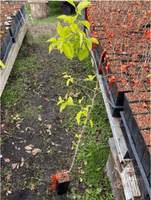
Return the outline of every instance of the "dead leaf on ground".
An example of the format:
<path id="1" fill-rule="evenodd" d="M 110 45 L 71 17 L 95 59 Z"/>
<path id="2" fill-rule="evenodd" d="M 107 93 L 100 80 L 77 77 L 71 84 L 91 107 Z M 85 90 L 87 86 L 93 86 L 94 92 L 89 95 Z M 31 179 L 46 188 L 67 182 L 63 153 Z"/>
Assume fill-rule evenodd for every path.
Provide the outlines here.
<path id="1" fill-rule="evenodd" d="M 24 164 L 24 158 L 22 156 L 21 161 L 20 167 L 22 167 Z"/>
<path id="2" fill-rule="evenodd" d="M 47 124 L 47 128 L 50 129 L 51 129 L 51 125 L 49 124 Z"/>
<path id="3" fill-rule="evenodd" d="M 39 122 L 40 121 L 42 121 L 42 116 L 40 114 L 38 117 Z"/>
<path id="4" fill-rule="evenodd" d="M 20 124 L 19 124 L 15 126 L 18 127 L 16 128 L 20 129 Z"/>
<path id="5" fill-rule="evenodd" d="M 27 150 L 31 150 L 33 148 L 30 146 L 26 146 L 25 149 Z"/>
<path id="6" fill-rule="evenodd" d="M 11 181 L 10 176 L 11 178 L 12 174 L 8 174 L 6 177 L 8 183 L 9 182 Z"/>
<path id="7" fill-rule="evenodd" d="M 36 148 L 32 151 L 32 155 L 36 155 L 39 151 L 39 153 L 43 151 L 42 150 L 38 148 Z"/>
<path id="8" fill-rule="evenodd" d="M 35 190 L 35 184 L 32 184 L 31 186 L 31 190 Z"/>
<path id="9" fill-rule="evenodd" d="M 10 162 L 10 159 L 8 158 L 4 158 L 5 163 L 6 162 Z"/>
<path id="10" fill-rule="evenodd" d="M 49 101 L 49 99 L 48 98 L 44 98 L 44 100 Z"/>
<path id="11" fill-rule="evenodd" d="M 12 168 L 15 169 L 17 165 L 18 167 L 19 163 L 14 163 L 13 165 L 12 163 Z"/>
<path id="12" fill-rule="evenodd" d="M 33 147 L 35 146 L 31 144 L 28 146 Z"/>
<path id="13" fill-rule="evenodd" d="M 8 134 L 8 132 L 6 131 L 3 132 Z"/>
<path id="14" fill-rule="evenodd" d="M 71 92 L 70 91 L 69 96 L 74 97 L 79 97 L 77 96 L 81 93 L 75 93 L 75 94 Z"/>
<path id="15" fill-rule="evenodd" d="M 24 152 L 31 153 L 31 151 L 30 151 L 26 151 Z"/>
<path id="16" fill-rule="evenodd" d="M 26 177 L 26 173 L 25 175 L 21 175 L 24 177 Z"/>

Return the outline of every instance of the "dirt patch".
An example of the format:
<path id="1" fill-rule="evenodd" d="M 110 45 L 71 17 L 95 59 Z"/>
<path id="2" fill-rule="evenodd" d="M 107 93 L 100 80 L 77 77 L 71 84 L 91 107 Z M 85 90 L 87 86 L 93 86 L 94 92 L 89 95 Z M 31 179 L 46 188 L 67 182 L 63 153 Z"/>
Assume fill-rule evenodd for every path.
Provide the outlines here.
<path id="1" fill-rule="evenodd" d="M 32 34 L 35 38 L 39 37 L 45 34 L 49 37 L 52 37 L 53 34 L 53 36 L 57 33 L 56 28 L 58 23 L 57 22 L 53 23 L 49 22 L 39 22 L 38 24 L 34 24 L 34 23 L 29 25 L 29 28 Z"/>

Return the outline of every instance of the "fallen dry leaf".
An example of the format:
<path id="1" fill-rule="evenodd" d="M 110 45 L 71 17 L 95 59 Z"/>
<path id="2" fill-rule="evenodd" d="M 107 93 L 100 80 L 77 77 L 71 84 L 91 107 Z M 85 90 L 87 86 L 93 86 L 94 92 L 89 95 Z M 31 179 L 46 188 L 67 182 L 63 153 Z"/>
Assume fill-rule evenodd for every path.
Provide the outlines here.
<path id="1" fill-rule="evenodd" d="M 6 176 L 7 182 L 11 181 L 10 176 L 11 178 L 12 174 L 9 174 Z"/>
<path id="2" fill-rule="evenodd" d="M 19 169 L 19 164 L 17 164 L 17 169 Z"/>
<path id="3" fill-rule="evenodd" d="M 6 162 L 10 162 L 10 159 L 8 158 L 4 158 L 5 163 Z"/>
<path id="4" fill-rule="evenodd" d="M 5 131 L 3 132 L 8 134 L 8 132 L 4 130 Z"/>
<path id="5" fill-rule="evenodd" d="M 44 98 L 44 100 L 49 101 L 49 99 L 48 98 Z"/>
<path id="6" fill-rule="evenodd" d="M 51 129 L 51 125 L 49 124 L 47 124 L 47 128 L 50 129 Z"/>
<path id="7" fill-rule="evenodd" d="M 69 96 L 74 97 L 79 97 L 77 96 L 81 93 L 75 93 L 75 94 L 71 92 L 70 91 Z"/>
<path id="8" fill-rule="evenodd" d="M 20 129 L 20 124 L 19 124 L 15 126 L 18 127 L 16 128 Z"/>
<path id="9" fill-rule="evenodd" d="M 39 134 L 39 135 L 43 135 L 41 130 Z"/>
<path id="10" fill-rule="evenodd" d="M 33 147 L 35 146 L 31 144 L 28 146 Z"/>
<path id="11" fill-rule="evenodd" d="M 32 184 L 31 186 L 31 190 L 35 190 L 35 184 Z"/>
<path id="12" fill-rule="evenodd" d="M 24 158 L 22 156 L 21 161 L 20 167 L 22 167 L 24 164 Z"/>
<path id="13" fill-rule="evenodd" d="M 42 121 L 42 116 L 40 114 L 38 117 L 39 122 L 40 121 Z"/>
<path id="14" fill-rule="evenodd" d="M 26 177 L 26 173 L 25 175 L 21 175 L 24 177 Z"/>
<path id="15" fill-rule="evenodd" d="M 43 151 L 42 150 L 38 148 L 36 148 L 32 151 L 32 155 L 36 155 L 39 151 L 39 153 Z"/>
<path id="16" fill-rule="evenodd" d="M 33 148 L 30 146 L 26 146 L 25 149 L 27 150 L 31 150 Z"/>
<path id="17" fill-rule="evenodd" d="M 31 153 L 31 151 L 30 151 L 26 151 L 24 152 Z"/>
<path id="18" fill-rule="evenodd" d="M 18 163 L 14 163 L 13 165 L 12 163 L 12 168 L 15 169 L 17 165 L 20 165 Z"/>

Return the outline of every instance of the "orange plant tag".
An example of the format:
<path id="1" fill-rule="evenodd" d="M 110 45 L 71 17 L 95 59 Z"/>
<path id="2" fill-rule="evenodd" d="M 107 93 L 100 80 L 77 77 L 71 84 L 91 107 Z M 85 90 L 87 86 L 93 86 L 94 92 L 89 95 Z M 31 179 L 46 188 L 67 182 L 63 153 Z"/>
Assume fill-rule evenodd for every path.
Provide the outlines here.
<path id="1" fill-rule="evenodd" d="M 143 101 L 142 106 L 143 108 L 147 108 L 147 104 L 144 102 Z"/>

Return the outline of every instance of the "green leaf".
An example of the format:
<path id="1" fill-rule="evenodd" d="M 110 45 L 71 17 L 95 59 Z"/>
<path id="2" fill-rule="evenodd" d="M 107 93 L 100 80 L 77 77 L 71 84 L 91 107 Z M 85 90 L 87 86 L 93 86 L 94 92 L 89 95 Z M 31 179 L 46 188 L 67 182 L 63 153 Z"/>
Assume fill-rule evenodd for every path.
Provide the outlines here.
<path id="1" fill-rule="evenodd" d="M 91 5 L 91 3 L 87 1 L 83 1 L 79 3 L 77 7 L 78 11 L 78 13 L 82 11 L 81 10 L 88 6 L 89 5 Z"/>
<path id="2" fill-rule="evenodd" d="M 80 124 L 80 118 L 83 112 L 81 111 L 77 113 L 76 118 L 78 125 Z"/>
<path id="3" fill-rule="evenodd" d="M 71 42 L 68 42 L 67 44 L 70 50 L 70 52 L 73 59 L 74 54 L 74 50 L 73 45 Z"/>
<path id="4" fill-rule="evenodd" d="M 71 29 L 67 26 L 66 25 L 63 29 L 64 33 L 64 38 L 68 38 L 71 34 L 72 36 L 71 32 Z"/>
<path id="5" fill-rule="evenodd" d="M 78 146 L 76 145 L 78 144 L 74 143 L 73 142 L 74 146 Z"/>
<path id="6" fill-rule="evenodd" d="M 68 94 L 68 92 L 65 96 L 66 101 L 67 100 Z"/>
<path id="7" fill-rule="evenodd" d="M 145 12 L 146 15 L 146 11 L 144 10 L 142 11 L 140 11 L 140 13 L 143 12 Z"/>
<path id="8" fill-rule="evenodd" d="M 84 98 L 83 96 L 82 99 L 79 100 L 79 104 L 81 104 L 81 103 Z"/>
<path id="9" fill-rule="evenodd" d="M 96 170 L 98 171 L 102 168 L 101 167 Z"/>
<path id="10" fill-rule="evenodd" d="M 67 44 L 63 44 L 62 47 L 65 54 L 67 58 L 69 58 L 71 61 L 73 57 L 72 51 L 71 53 L 70 48 Z"/>
<path id="11" fill-rule="evenodd" d="M 58 22 L 57 31 L 60 36 L 63 36 L 64 32 L 62 27 L 59 21 Z"/>
<path id="12" fill-rule="evenodd" d="M 84 107 L 83 115 L 87 117 L 87 112 Z"/>
<path id="13" fill-rule="evenodd" d="M 66 102 L 64 103 L 60 106 L 60 112 L 62 112 L 63 108 L 64 110 L 67 104 Z"/>
<path id="14" fill-rule="evenodd" d="M 86 118 L 84 121 L 84 126 L 86 122 Z"/>
<path id="15" fill-rule="evenodd" d="M 97 187 L 96 194 L 100 194 L 100 193 L 102 190 L 103 189 L 99 187 L 98 189 Z"/>
<path id="16" fill-rule="evenodd" d="M 61 100 L 56 104 L 58 105 L 62 103 L 63 102 L 65 101 L 59 96 L 59 100 Z"/>
<path id="17" fill-rule="evenodd" d="M 77 15 L 74 17 L 63 15 L 60 16 L 56 18 L 64 19 L 64 22 L 68 21 L 70 24 L 74 23 L 75 19 L 76 21 Z"/>
<path id="18" fill-rule="evenodd" d="M 81 61 L 86 58 L 89 54 L 88 50 L 87 49 L 83 49 L 79 51 L 77 55 L 78 55 L 79 60 Z"/>
<path id="19" fill-rule="evenodd" d="M 83 38 L 83 33 L 82 35 L 81 31 L 77 32 L 79 33 L 80 39 L 80 48 L 82 46 Z"/>
<path id="20" fill-rule="evenodd" d="M 84 20 L 85 21 L 80 21 L 80 23 L 82 23 L 89 31 L 90 27 L 90 23 L 88 21 Z"/>
<path id="21" fill-rule="evenodd" d="M 75 137 L 79 137 L 77 133 L 75 136 Z"/>
<path id="22" fill-rule="evenodd" d="M 85 40 L 88 48 L 90 51 L 92 47 L 92 43 L 89 39 L 91 38 L 86 38 Z"/>
<path id="23" fill-rule="evenodd" d="M 88 194 L 92 194 L 92 191 L 88 189 L 86 189 L 86 191 Z"/>
<path id="24" fill-rule="evenodd" d="M 67 78 L 72 77 L 69 75 L 65 75 L 62 77 Z"/>
<path id="25" fill-rule="evenodd" d="M 74 105 L 72 97 L 69 97 L 68 100 L 68 105 Z"/>
<path id="26" fill-rule="evenodd" d="M 6 67 L 0 59 L 0 65 L 3 69 L 4 68 Z"/>
<path id="27" fill-rule="evenodd" d="M 70 25 L 71 30 L 75 33 L 78 31 L 80 31 L 80 30 L 77 24 L 74 23 Z"/>
<path id="28" fill-rule="evenodd" d="M 89 78 L 84 79 L 84 81 L 90 81 L 88 80 L 92 81 L 96 76 L 97 75 L 91 76 L 93 75 L 88 75 Z"/>
<path id="29" fill-rule="evenodd" d="M 49 54 L 51 52 L 53 48 L 53 44 L 52 43 L 49 47 Z"/>
<path id="30" fill-rule="evenodd" d="M 45 42 L 55 42 L 57 40 L 55 39 L 57 38 L 53 37 L 48 40 Z"/>
<path id="31" fill-rule="evenodd" d="M 150 77 L 151 75 L 151 74 L 150 74 L 145 77 Z"/>
<path id="32" fill-rule="evenodd" d="M 57 44 L 58 43 L 51 43 L 49 47 L 49 54 Z"/>
<path id="33" fill-rule="evenodd" d="M 98 44 L 99 44 L 98 40 L 94 38 L 89 38 L 90 41 L 95 43 Z"/>
<path id="34" fill-rule="evenodd" d="M 91 128 L 93 127 L 93 122 L 94 121 L 90 120 Z"/>
<path id="35" fill-rule="evenodd" d="M 69 86 L 70 80 L 69 78 L 66 83 L 67 86 Z"/>
<path id="36" fill-rule="evenodd" d="M 72 0 L 65 0 L 68 2 L 75 7 L 75 5 Z"/>

